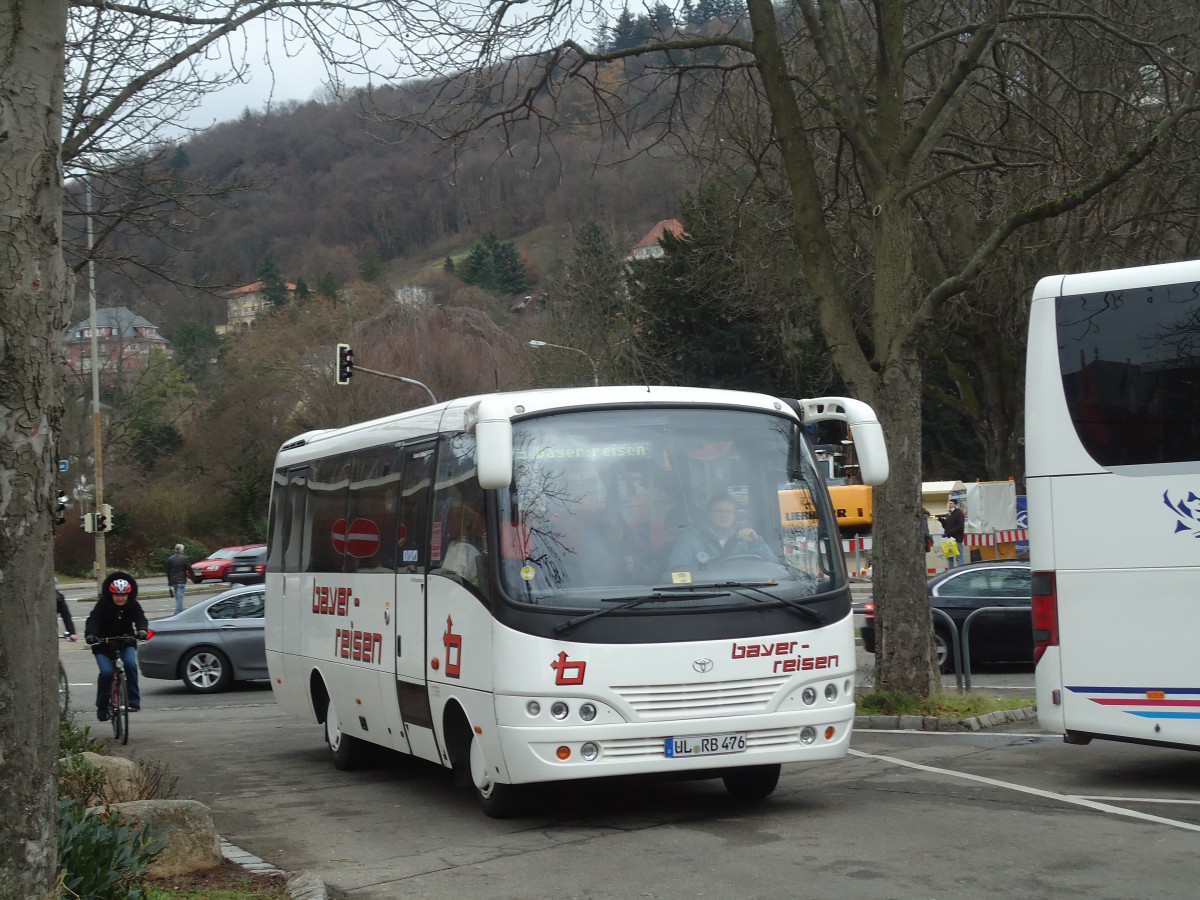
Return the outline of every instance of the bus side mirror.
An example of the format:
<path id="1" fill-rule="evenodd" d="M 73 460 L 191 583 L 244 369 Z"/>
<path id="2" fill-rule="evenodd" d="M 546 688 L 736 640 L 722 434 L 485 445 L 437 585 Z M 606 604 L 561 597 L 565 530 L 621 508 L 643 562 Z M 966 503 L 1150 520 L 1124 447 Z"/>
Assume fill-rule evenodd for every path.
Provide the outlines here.
<path id="1" fill-rule="evenodd" d="M 486 490 L 497 489 L 508 487 L 512 481 L 513 467 L 512 425 L 504 405 L 499 400 L 483 399 L 468 412 L 468 430 L 473 420 L 476 441 L 477 475 L 481 487 Z"/>
<path id="2" fill-rule="evenodd" d="M 889 473 L 889 464 L 882 426 L 877 422 L 862 422 L 851 427 L 859 472 L 863 483 L 867 485 L 880 485 L 886 481 Z"/>

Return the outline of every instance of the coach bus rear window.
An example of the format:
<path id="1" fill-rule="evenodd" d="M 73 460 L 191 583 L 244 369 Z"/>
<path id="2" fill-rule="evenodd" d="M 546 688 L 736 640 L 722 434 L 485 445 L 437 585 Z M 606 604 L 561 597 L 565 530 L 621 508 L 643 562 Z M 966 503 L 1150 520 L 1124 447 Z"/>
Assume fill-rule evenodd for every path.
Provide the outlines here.
<path id="1" fill-rule="evenodd" d="M 1061 297 L 1056 306 L 1061 374 L 1069 413 L 1084 448 L 1102 466 L 1122 466 L 1194 461 L 1200 451 L 1200 284 L 1188 283 Z"/>
<path id="2" fill-rule="evenodd" d="M 794 420 L 760 413 L 716 409 L 649 409 L 642 408 L 556 415 L 514 423 L 514 489 L 500 494 L 500 574 L 506 596 L 518 603 L 589 608 L 621 598 L 643 598 L 661 588 L 687 605 L 752 605 L 764 602 L 763 590 L 798 598 L 822 591 L 843 578 L 834 522 L 821 481 Z M 708 594 L 690 586 L 716 583 L 757 584 L 759 592 Z"/>

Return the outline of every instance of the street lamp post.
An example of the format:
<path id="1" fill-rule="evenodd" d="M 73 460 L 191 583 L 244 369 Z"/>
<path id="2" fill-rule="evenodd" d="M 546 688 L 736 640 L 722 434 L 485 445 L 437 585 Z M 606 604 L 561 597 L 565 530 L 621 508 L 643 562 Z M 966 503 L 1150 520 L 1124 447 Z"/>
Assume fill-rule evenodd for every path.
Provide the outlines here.
<path id="1" fill-rule="evenodd" d="M 591 365 L 593 373 L 593 380 L 594 386 L 599 386 L 598 366 L 595 360 L 583 350 L 573 347 L 566 346 L 538 340 L 529 340 L 527 345 L 533 348 L 549 347 L 581 354 L 588 360 Z"/>

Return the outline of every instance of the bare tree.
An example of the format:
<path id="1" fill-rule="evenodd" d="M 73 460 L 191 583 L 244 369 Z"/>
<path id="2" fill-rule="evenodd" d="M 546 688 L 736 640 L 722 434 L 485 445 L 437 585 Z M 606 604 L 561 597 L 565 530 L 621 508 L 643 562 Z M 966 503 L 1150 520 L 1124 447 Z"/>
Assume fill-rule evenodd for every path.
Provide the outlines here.
<path id="1" fill-rule="evenodd" d="M 57 705 L 54 701 L 56 630 L 50 599 L 53 590 L 52 531 L 55 462 L 63 404 L 62 338 L 71 283 L 63 255 L 64 160 L 70 160 L 74 172 L 94 167 L 86 160 L 112 158 L 146 140 L 148 123 L 166 121 L 154 100 L 175 99 L 194 85 L 187 66 L 201 59 L 221 78 L 217 50 L 235 49 L 235 35 L 251 21 L 282 21 L 286 37 L 313 40 L 331 64 L 365 65 L 362 48 L 402 28 L 402 6 L 391 0 L 257 0 L 192 0 L 167 6 L 106 0 L 0 0 L 0 188 L 4 219 L 0 242 L 0 472 L 4 472 L 0 500 L 0 572 L 0 732 L 4 762 L 0 770 L 0 898 L 49 894 L 57 871 L 54 761 L 57 755 Z M 92 91 L 99 82 L 99 68 L 73 74 L 80 86 L 63 123 L 67 35 L 75 46 L 105 35 L 133 35 L 137 22 L 165 39 L 161 45 L 143 31 L 132 42 L 160 54 L 155 60 L 140 58 L 124 69 L 122 55 L 93 56 L 114 79 L 112 91 Z"/>
<path id="2" fill-rule="evenodd" d="M 1081 208 L 1129 175 L 1197 109 L 1193 33 L 1199 16 L 1193 6 L 1168 0 L 1131 5 L 1103 0 L 954 2 L 926 0 L 795 0 L 783 7 L 766 0 L 746 0 L 745 15 L 698 26 L 661 27 L 636 47 L 588 49 L 575 37 L 605 21 L 602 5 L 582 0 L 555 0 L 533 9 L 522 4 L 490 3 L 444 6 L 409 46 L 438 48 L 426 61 L 460 73 L 444 82 L 423 115 L 424 126 L 460 143 L 497 128 L 509 137 L 534 126 L 551 149 L 564 103 L 579 117 L 581 89 L 591 98 L 590 115 L 607 123 L 617 140 L 655 128 L 663 143 L 684 134 L 744 135 L 754 177 L 778 180 L 790 205 L 793 244 L 835 365 L 850 392 L 873 404 L 885 425 L 893 467 L 889 483 L 875 493 L 875 593 L 883 638 L 877 656 L 877 685 L 927 696 L 940 683 L 934 671 L 923 565 L 910 531 L 920 508 L 922 341 L 955 303 L 1004 261 L 1001 251 L 1020 230 Z M 970 243 L 940 242 L 936 265 L 928 265 L 929 235 L 955 228 L 955 216 L 973 221 Z"/>

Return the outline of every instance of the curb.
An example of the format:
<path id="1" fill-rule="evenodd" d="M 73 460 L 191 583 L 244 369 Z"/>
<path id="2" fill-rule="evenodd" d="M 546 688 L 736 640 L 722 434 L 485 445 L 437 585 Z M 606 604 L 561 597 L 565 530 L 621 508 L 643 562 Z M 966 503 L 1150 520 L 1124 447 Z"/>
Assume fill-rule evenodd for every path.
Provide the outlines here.
<path id="1" fill-rule="evenodd" d="M 907 715 L 899 716 L 855 716 L 854 729 L 931 731 L 946 732 L 978 732 L 993 727 L 1020 721 L 1037 721 L 1036 706 L 990 712 L 963 719 L 940 717 Z"/>
<path id="2" fill-rule="evenodd" d="M 320 878 L 310 872 L 288 873 L 243 850 L 220 837 L 220 848 L 222 857 L 256 874 L 267 875 L 283 875 L 287 877 L 286 887 L 288 896 L 294 900 L 327 900 L 328 895 L 326 887 Z"/>

